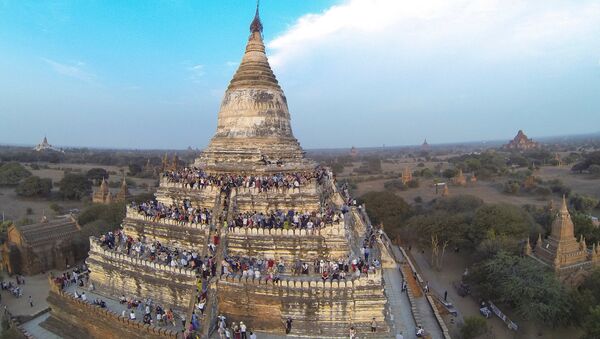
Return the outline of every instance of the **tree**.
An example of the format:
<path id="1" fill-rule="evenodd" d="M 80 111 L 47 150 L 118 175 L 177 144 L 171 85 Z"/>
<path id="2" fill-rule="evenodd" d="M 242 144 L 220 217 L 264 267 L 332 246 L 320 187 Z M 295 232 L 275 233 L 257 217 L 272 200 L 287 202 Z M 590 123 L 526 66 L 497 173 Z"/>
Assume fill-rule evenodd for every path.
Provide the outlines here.
<path id="1" fill-rule="evenodd" d="M 52 187 L 52 183 L 51 179 L 47 178 L 42 179 L 36 176 L 30 176 L 20 182 L 15 189 L 17 195 L 25 197 L 45 197 L 49 195 L 51 191 Z"/>
<path id="2" fill-rule="evenodd" d="M 600 228 L 596 227 L 593 223 L 591 218 L 589 215 L 577 212 L 575 212 L 570 214 L 574 225 L 574 229 L 576 237 L 578 238 L 582 235 L 584 236 L 588 244 L 597 243 L 600 241 Z"/>
<path id="3" fill-rule="evenodd" d="M 464 324 L 460 328 L 461 337 L 464 339 L 473 339 L 486 333 L 488 330 L 486 319 L 480 316 L 468 316 L 464 318 Z"/>
<path id="4" fill-rule="evenodd" d="M 133 163 L 128 165 L 129 175 L 131 176 L 135 176 L 142 172 L 143 169 L 142 166 L 136 163 Z"/>
<path id="5" fill-rule="evenodd" d="M 589 173 L 596 177 L 600 176 L 600 165 L 596 164 L 592 164 L 594 165 L 590 165 L 588 168 Z"/>
<path id="6" fill-rule="evenodd" d="M 506 304 L 513 308 L 520 317 L 527 320 L 538 321 L 553 326 L 567 325 L 573 322 L 573 305 L 566 289 L 556 278 L 553 272 L 529 257 L 523 257 L 512 255 L 500 250 L 494 257 L 475 266 L 467 277 L 468 282 L 472 283 L 485 299 L 491 299 L 497 302 Z"/>
<path id="7" fill-rule="evenodd" d="M 0 166 L 0 185 L 16 185 L 23 179 L 28 177 L 32 175 L 29 171 L 25 169 L 22 165 L 16 162 L 9 162 Z"/>
<path id="8" fill-rule="evenodd" d="M 442 174 L 443 176 L 444 177 L 450 179 L 448 178 L 452 178 L 456 176 L 458 172 L 456 169 L 449 169 L 451 168 L 444 170 Z"/>
<path id="9" fill-rule="evenodd" d="M 437 199 L 435 203 L 434 208 L 444 210 L 450 212 L 452 211 L 457 213 L 464 212 L 473 211 L 479 208 L 484 204 L 483 200 L 475 196 L 471 195 L 457 195 L 442 199 Z"/>
<path id="10" fill-rule="evenodd" d="M 411 214 L 410 206 L 400 197 L 391 192 L 385 191 L 383 192 L 369 192 L 360 197 L 360 202 L 365 203 L 368 214 L 374 224 L 378 224 L 383 223 L 386 230 L 391 234 L 396 233 L 405 219 Z"/>
<path id="11" fill-rule="evenodd" d="M 109 173 L 103 168 L 93 168 L 89 170 L 88 170 L 86 174 L 86 177 L 90 180 L 96 183 L 100 182 L 103 179 L 108 179 L 109 177 Z"/>
<path id="12" fill-rule="evenodd" d="M 585 213 L 587 213 L 597 206 L 599 201 L 596 198 L 585 195 L 576 194 L 576 195 L 570 198 L 569 201 L 572 206 L 578 211 Z"/>
<path id="13" fill-rule="evenodd" d="M 585 319 L 583 324 L 583 328 L 585 332 L 584 338 L 600 338 L 600 304 L 591 309 L 589 315 Z"/>
<path id="14" fill-rule="evenodd" d="M 78 174 L 67 173 L 59 184 L 60 188 L 60 192 L 63 198 L 73 200 L 79 200 L 84 197 L 90 194 L 92 185 L 91 181 L 84 175 Z"/>

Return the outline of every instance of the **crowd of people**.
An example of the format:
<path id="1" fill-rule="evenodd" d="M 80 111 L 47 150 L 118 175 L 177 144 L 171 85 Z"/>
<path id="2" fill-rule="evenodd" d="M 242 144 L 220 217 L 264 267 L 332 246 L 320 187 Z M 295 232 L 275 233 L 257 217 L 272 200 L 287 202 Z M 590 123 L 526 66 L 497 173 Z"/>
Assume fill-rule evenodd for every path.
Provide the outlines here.
<path id="1" fill-rule="evenodd" d="M 268 280 L 272 280 L 276 282 L 281 279 L 281 274 L 290 274 L 293 276 L 321 276 L 323 281 L 330 280 L 343 280 L 349 277 L 358 277 L 362 274 L 368 275 L 381 267 L 379 259 L 371 259 L 369 262 L 369 249 L 364 247 L 363 258 L 341 258 L 338 260 L 318 259 L 313 262 L 304 262 L 297 260 L 291 263 L 286 263 L 283 257 L 276 260 L 253 257 L 237 256 L 226 256 L 222 262 L 222 270 L 221 274 L 236 275 L 258 279 L 264 277 Z"/>
<path id="2" fill-rule="evenodd" d="M 272 190 L 294 190 L 299 191 L 302 186 L 315 181 L 319 182 L 325 177 L 331 175 L 326 169 L 318 167 L 315 171 L 287 173 L 261 174 L 246 175 L 236 174 L 210 174 L 196 167 L 187 167 L 179 170 L 165 171 L 162 176 L 168 183 L 180 183 L 184 188 L 193 189 L 202 189 L 208 186 L 218 187 L 225 191 L 234 188 L 254 188 L 261 192 Z"/>
<path id="3" fill-rule="evenodd" d="M 186 199 L 179 205 L 176 204 L 166 205 L 160 202 L 151 200 L 140 204 L 132 202 L 130 206 L 147 219 L 154 222 L 158 222 L 162 219 L 168 219 L 176 221 L 183 225 L 186 223 L 196 223 L 204 225 L 209 225 L 212 221 L 212 213 L 209 209 L 205 208 L 204 209 L 192 207 L 190 200 Z"/>
<path id="4" fill-rule="evenodd" d="M 336 223 L 344 218 L 343 213 L 327 207 L 323 212 L 303 212 L 291 210 L 285 211 L 281 210 L 271 211 L 267 213 L 259 212 L 248 212 L 240 213 L 234 217 L 233 221 L 229 226 L 230 228 L 234 227 L 265 228 L 296 229 L 303 229 L 312 230 Z"/>
<path id="5" fill-rule="evenodd" d="M 257 337 L 255 333 L 253 333 L 243 321 L 238 322 L 240 323 L 232 322 L 228 327 L 225 315 L 218 315 L 218 327 L 217 332 L 220 339 L 256 339 Z"/>
<path id="6" fill-rule="evenodd" d="M 127 235 L 122 229 L 102 235 L 99 240 L 101 245 L 113 250 L 126 254 L 129 256 L 146 260 L 166 265 L 173 267 L 191 269 L 195 270 L 204 277 L 215 276 L 217 268 L 215 260 L 212 256 L 206 256 L 202 257 L 197 251 L 182 249 L 165 245 L 158 241 L 146 241 L 143 239 L 135 239 L 131 236 Z"/>
<path id="7" fill-rule="evenodd" d="M 82 287 L 86 286 L 89 280 L 89 271 L 86 265 L 82 263 L 82 265 L 75 267 L 74 269 L 63 272 L 61 275 L 54 277 L 54 281 L 62 290 L 70 286 L 77 286 Z"/>

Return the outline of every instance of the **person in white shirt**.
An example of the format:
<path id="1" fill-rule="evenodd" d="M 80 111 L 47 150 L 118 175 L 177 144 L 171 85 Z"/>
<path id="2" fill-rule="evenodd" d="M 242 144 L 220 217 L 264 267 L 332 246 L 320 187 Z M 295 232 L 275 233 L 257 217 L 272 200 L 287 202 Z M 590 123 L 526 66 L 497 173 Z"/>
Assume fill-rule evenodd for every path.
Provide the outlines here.
<path id="1" fill-rule="evenodd" d="M 255 335 L 251 330 L 250 334 L 249 339 L 257 339 L 256 333 Z"/>
<path id="2" fill-rule="evenodd" d="M 129 316 L 131 320 L 136 320 L 136 316 L 134 310 L 131 310 L 130 314 Z"/>
<path id="3" fill-rule="evenodd" d="M 247 329 L 246 325 L 242 322 L 240 322 L 240 329 L 241 339 L 247 339 L 247 335 L 246 333 Z"/>

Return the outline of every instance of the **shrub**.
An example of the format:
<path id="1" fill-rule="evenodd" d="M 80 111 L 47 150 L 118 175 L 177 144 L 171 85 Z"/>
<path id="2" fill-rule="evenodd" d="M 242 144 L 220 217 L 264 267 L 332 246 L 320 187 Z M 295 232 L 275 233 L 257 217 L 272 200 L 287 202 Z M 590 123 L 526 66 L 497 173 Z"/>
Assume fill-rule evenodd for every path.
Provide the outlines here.
<path id="1" fill-rule="evenodd" d="M 56 203 L 51 203 L 49 206 L 49 208 L 57 214 L 61 214 L 64 213 L 64 208 Z"/>
<path id="2" fill-rule="evenodd" d="M 481 316 L 469 316 L 464 318 L 464 324 L 460 328 L 461 337 L 464 339 L 472 339 L 485 334 L 488 330 L 486 319 Z"/>

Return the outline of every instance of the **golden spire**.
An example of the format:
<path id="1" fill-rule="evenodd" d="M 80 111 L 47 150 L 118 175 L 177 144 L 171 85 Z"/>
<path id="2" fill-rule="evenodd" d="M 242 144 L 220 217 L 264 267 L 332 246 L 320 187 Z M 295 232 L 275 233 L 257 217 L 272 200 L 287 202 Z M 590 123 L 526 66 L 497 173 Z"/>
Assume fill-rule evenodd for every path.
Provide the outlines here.
<path id="1" fill-rule="evenodd" d="M 566 197 L 563 193 L 562 203 L 561 207 L 559 211 L 559 215 L 569 215 L 567 202 L 566 201 Z"/>

